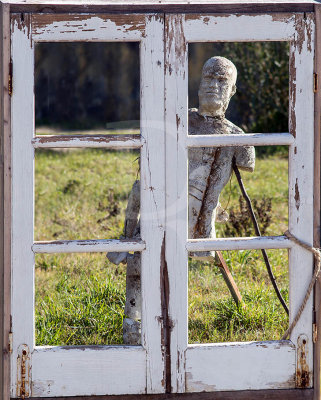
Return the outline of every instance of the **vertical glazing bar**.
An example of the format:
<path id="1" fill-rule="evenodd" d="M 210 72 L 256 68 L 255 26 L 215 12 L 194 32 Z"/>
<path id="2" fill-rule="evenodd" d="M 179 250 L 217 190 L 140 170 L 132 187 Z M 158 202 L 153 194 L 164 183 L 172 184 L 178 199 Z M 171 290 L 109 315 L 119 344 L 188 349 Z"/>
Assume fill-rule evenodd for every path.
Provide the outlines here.
<path id="1" fill-rule="evenodd" d="M 166 258 L 169 280 L 169 316 L 171 328 L 170 333 L 170 353 L 171 361 L 169 374 L 171 375 L 171 391 L 180 393 L 185 391 L 185 354 L 188 342 L 188 315 L 187 310 L 188 306 L 187 295 L 188 275 L 187 264 L 188 260 L 186 248 L 187 232 L 188 170 L 188 155 L 186 145 L 188 122 L 187 118 L 188 114 L 188 69 L 187 46 L 184 34 L 184 26 L 185 16 L 181 14 L 166 16 L 165 29 L 165 116 L 166 142 Z"/>
<path id="2" fill-rule="evenodd" d="M 141 45 L 141 131 L 143 146 L 141 152 L 141 235 L 146 244 L 146 249 L 142 253 L 142 343 L 147 352 L 147 393 L 159 393 L 164 392 L 164 363 L 162 337 L 163 322 L 161 305 L 162 277 L 162 271 L 164 263 L 162 252 L 163 252 L 165 229 L 165 173 L 164 169 L 165 159 L 164 101 L 164 34 L 163 15 L 146 15 L 146 33 Z"/>

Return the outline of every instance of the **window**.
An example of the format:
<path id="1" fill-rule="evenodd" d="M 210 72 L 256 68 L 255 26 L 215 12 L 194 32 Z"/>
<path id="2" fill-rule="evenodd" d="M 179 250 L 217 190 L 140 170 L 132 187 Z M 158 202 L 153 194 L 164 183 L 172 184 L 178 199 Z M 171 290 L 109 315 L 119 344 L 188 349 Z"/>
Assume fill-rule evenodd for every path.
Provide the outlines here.
<path id="1" fill-rule="evenodd" d="M 312 386 L 312 298 L 288 341 L 188 344 L 188 252 L 253 249 L 289 249 L 290 322 L 295 316 L 310 280 L 313 268 L 312 255 L 282 236 L 194 239 L 188 238 L 188 150 L 194 148 L 282 145 L 289 147 L 289 231 L 312 245 L 313 237 L 313 166 L 314 108 L 313 85 L 314 24 L 312 15 L 298 13 L 277 15 L 219 15 L 169 14 L 164 16 L 156 14 L 109 15 L 79 14 L 60 15 L 32 14 L 28 17 L 17 14 L 12 17 L 12 51 L 14 88 L 12 98 L 12 313 L 13 347 L 11 362 L 11 397 L 48 397 L 117 394 L 209 391 L 294 388 L 303 386 L 295 377 L 304 372 L 295 355 L 304 344 L 309 377 L 305 387 Z M 34 272 L 35 256 L 39 253 L 105 253 L 109 251 L 141 251 L 142 269 L 142 340 L 139 346 L 36 346 L 34 316 Z M 134 41 L 140 44 L 140 136 L 126 136 L 125 140 L 120 135 L 86 136 L 36 135 L 34 127 L 34 47 L 38 42 L 105 42 Z M 124 149 L 135 148 L 141 151 L 141 239 L 127 240 L 87 238 L 72 240 L 34 242 L 34 161 L 35 149 L 59 147 Z M 188 135 L 188 45 L 197 42 L 247 42 L 284 41 L 290 44 L 290 83 L 289 132 L 218 135 Z M 25 370 L 30 371 L 26 380 L 23 375 Z"/>

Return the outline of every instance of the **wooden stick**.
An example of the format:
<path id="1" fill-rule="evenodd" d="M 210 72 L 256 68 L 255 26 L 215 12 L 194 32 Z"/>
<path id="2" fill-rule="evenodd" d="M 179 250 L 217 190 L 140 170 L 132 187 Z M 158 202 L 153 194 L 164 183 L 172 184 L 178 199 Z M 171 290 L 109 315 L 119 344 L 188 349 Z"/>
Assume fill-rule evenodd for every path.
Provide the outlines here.
<path id="1" fill-rule="evenodd" d="M 242 301 L 242 297 L 236 284 L 233 277 L 221 252 L 220 251 L 216 251 L 216 259 L 219 268 L 228 287 L 234 300 L 237 305 L 241 303 Z"/>

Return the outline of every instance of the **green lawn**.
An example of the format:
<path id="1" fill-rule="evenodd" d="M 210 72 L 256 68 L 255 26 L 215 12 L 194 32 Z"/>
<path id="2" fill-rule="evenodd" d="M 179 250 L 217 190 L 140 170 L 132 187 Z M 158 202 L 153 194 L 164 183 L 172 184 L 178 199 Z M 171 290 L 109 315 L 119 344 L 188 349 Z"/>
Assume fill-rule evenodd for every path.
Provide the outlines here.
<path id="1" fill-rule="evenodd" d="M 90 149 L 86 150 L 57 151 L 36 150 L 35 219 L 35 240 L 106 238 L 116 238 L 122 233 L 124 212 L 131 187 L 138 174 L 138 152 L 126 151 L 121 152 Z M 36 256 L 36 345 L 122 344 L 122 324 L 125 295 L 126 267 L 110 264 L 103 253 L 86 254 L 60 254 L 50 255 L 40 254 Z M 248 340 L 279 339 L 287 325 L 287 318 L 270 285 L 262 258 L 258 251 L 223 252 L 243 297 L 244 305 L 236 307 L 217 268 L 212 264 L 193 260 L 189 262 L 189 342 L 196 343 Z M 287 227 L 287 159 L 279 155 L 258 159 L 254 174 L 242 173 L 243 179 L 251 197 L 257 200 L 259 207 L 262 198 L 272 198 L 271 212 L 261 207 L 262 215 L 269 213 L 271 220 L 265 234 L 281 234 Z M 286 299 L 288 294 L 287 250 L 275 250 L 268 252 L 277 280 Z M 234 209 L 234 214 L 238 217 L 239 193 L 235 177 L 221 195 L 221 203 L 227 210 Z M 217 224 L 217 236 L 226 236 L 227 224 Z M 233 224 L 229 223 L 229 229 L 233 232 Z"/>

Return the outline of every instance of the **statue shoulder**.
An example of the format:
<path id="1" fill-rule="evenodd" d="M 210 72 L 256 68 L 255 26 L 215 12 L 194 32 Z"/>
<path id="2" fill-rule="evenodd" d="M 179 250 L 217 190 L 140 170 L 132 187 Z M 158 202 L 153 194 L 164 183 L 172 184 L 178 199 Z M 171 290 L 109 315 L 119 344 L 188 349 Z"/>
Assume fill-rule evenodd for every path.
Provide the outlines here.
<path id="1" fill-rule="evenodd" d="M 188 133 L 193 134 L 197 134 L 197 132 L 194 132 L 194 129 L 198 129 L 200 125 L 201 120 L 203 119 L 198 113 L 198 109 L 196 108 L 192 108 L 188 110 L 188 123 L 190 132 Z"/>
<path id="2" fill-rule="evenodd" d="M 240 128 L 234 124 L 230 121 L 226 119 L 225 118 L 224 122 L 226 125 L 226 130 L 227 130 L 229 134 L 244 134 L 244 131 Z"/>
<path id="3" fill-rule="evenodd" d="M 198 113 L 198 109 L 196 108 L 191 108 L 188 110 L 188 114 L 189 120 L 195 120 L 200 119 L 200 115 Z"/>

